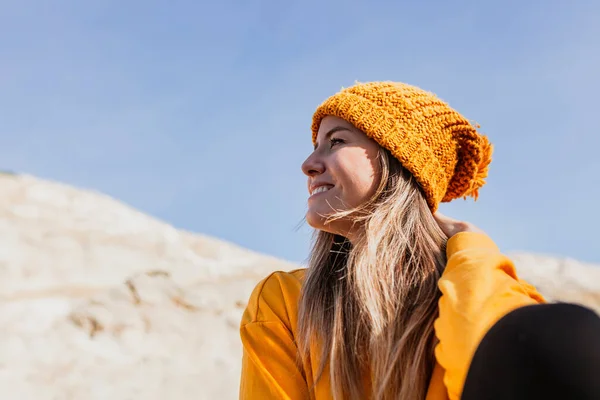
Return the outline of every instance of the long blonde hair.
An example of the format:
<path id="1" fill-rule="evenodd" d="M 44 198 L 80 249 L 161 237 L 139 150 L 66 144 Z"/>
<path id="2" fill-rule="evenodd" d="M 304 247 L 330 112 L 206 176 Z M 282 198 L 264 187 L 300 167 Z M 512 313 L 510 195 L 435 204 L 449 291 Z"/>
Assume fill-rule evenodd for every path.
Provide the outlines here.
<path id="1" fill-rule="evenodd" d="M 360 237 L 351 244 L 345 237 L 316 230 L 299 306 L 298 343 L 300 360 L 307 362 L 312 343 L 317 343 L 321 351 L 320 365 L 315 382 L 321 377 L 328 363 L 333 397 L 337 399 L 424 399 L 435 362 L 434 349 L 436 341 L 433 325 L 438 313 L 437 302 L 440 296 L 437 284 L 446 262 L 445 249 L 447 238 L 438 226 L 416 181 L 386 149 L 380 149 L 381 181 L 373 199 L 358 208 L 334 214 L 328 219 L 350 218 L 362 227 Z"/>

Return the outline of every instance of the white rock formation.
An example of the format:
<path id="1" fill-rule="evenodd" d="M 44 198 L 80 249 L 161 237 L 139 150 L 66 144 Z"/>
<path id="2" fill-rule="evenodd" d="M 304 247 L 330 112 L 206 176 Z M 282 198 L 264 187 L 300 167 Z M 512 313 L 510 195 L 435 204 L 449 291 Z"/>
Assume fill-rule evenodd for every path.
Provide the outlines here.
<path id="1" fill-rule="evenodd" d="M 298 266 L 208 237 L 177 230 L 103 195 L 29 177 L 0 175 L 0 373 L 0 390 L 3 399 L 64 400 L 195 399 L 237 399 L 241 351 L 238 333 L 239 320 L 249 294 L 257 281 L 273 270 L 291 270 Z M 581 302 L 600 310 L 600 268 L 584 265 L 572 260 L 561 260 L 526 254 L 515 254 L 514 258 L 523 277 L 535 284 L 551 299 Z"/>

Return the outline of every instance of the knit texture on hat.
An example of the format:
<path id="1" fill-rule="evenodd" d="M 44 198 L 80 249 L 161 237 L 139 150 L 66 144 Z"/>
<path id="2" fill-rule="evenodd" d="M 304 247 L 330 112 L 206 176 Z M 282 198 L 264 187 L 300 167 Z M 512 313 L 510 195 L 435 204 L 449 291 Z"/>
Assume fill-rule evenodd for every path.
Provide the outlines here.
<path id="1" fill-rule="evenodd" d="M 403 166 L 414 175 L 424 192 L 430 209 L 435 212 L 440 202 L 448 202 L 457 198 L 471 196 L 478 199 L 478 191 L 485 183 L 493 148 L 486 137 L 478 133 L 475 127 L 465 118 L 433 94 L 411 85 L 393 82 L 358 83 L 351 87 L 343 89 L 323 102 L 314 113 L 312 125 L 313 143 L 316 143 L 317 133 L 322 119 L 329 115 L 341 118 L 349 122 L 373 139 L 400 161 Z"/>

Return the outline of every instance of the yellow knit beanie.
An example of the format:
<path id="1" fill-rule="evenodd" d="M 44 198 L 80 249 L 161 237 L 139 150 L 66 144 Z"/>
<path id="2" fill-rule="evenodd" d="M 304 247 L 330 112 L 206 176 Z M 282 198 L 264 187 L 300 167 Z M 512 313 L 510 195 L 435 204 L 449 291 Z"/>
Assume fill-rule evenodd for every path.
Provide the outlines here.
<path id="1" fill-rule="evenodd" d="M 479 134 L 473 125 L 466 119 L 433 94 L 416 87 L 402 83 L 390 82 L 358 83 L 351 87 L 343 89 L 323 102 L 314 113 L 312 127 L 313 143 L 315 143 L 321 120 L 328 115 L 336 116 L 349 122 L 373 139 L 400 161 L 404 168 L 411 172 L 422 187 L 430 209 L 435 213 L 440 202 L 448 202 L 457 198 L 471 196 L 477 199 L 478 189 L 485 184 L 493 148 L 486 137 Z"/>

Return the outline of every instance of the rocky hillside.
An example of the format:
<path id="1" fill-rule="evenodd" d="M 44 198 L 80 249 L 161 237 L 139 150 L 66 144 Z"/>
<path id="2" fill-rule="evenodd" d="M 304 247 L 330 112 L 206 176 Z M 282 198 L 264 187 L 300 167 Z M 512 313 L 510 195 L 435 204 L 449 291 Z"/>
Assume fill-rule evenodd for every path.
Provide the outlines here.
<path id="1" fill-rule="evenodd" d="M 252 252 L 213 238 L 177 230 L 103 195 L 25 176 L 0 174 L 0 388 L 3 398 L 44 400 L 67 399 L 127 400 L 132 399 L 236 399 L 241 351 L 237 328 L 245 302 L 257 281 L 271 271 L 295 269 L 296 265 Z M 600 269 L 570 260 L 555 259 L 527 254 L 514 254 L 514 258 L 522 276 L 538 286 L 548 298 L 585 303 L 600 310 Z"/>

